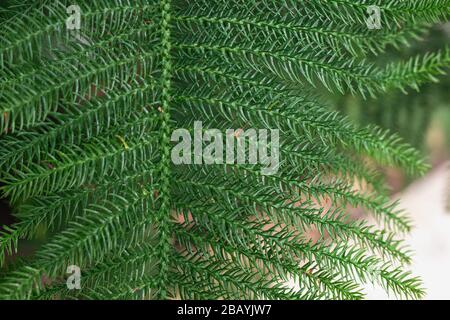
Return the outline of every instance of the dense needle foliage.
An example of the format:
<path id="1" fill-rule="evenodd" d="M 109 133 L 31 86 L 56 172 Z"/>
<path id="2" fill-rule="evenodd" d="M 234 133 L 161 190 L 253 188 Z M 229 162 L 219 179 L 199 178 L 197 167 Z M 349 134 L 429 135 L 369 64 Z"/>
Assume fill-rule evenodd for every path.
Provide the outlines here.
<path id="1" fill-rule="evenodd" d="M 401 298 L 421 298 L 424 292 L 419 279 L 405 271 L 411 255 L 399 239 L 411 226 L 411 221 L 390 202 L 376 165 L 397 165 L 411 174 L 425 173 L 427 166 L 416 151 L 393 134 L 374 127 L 358 127 L 323 104 L 317 94 L 325 90 L 337 94 L 349 93 L 362 97 L 375 97 L 390 88 L 415 88 L 427 81 L 434 80 L 450 62 L 448 48 L 384 66 L 372 64 L 370 60 L 390 46 L 403 46 L 433 23 L 445 18 L 449 11 L 449 0 L 98 0 L 57 0 L 23 1 L 9 0 L 0 11 L 0 164 L 1 192 L 13 208 L 18 222 L 0 232 L 0 262 L 21 248 L 18 239 L 33 239 L 43 227 L 52 236 L 30 259 L 12 264 L 0 277 L 0 298 L 64 299 L 203 298 L 334 299 L 361 299 L 364 283 L 375 283 Z M 279 128 L 281 143 L 281 165 L 276 175 L 262 175 L 258 165 L 174 165 L 170 159 L 172 129 L 193 127 L 193 121 L 203 121 L 205 128 Z M 65 279 L 67 266 L 75 264 L 82 269 L 82 290 L 67 290 Z M 67 6 L 80 5 L 82 24 L 79 33 L 66 30 Z M 370 30 L 366 24 L 368 6 L 376 4 L 381 8 L 382 29 Z M 349 208 L 363 208 L 379 222 L 379 228 L 348 217 Z M 311 229 L 321 236 L 311 240 Z"/>

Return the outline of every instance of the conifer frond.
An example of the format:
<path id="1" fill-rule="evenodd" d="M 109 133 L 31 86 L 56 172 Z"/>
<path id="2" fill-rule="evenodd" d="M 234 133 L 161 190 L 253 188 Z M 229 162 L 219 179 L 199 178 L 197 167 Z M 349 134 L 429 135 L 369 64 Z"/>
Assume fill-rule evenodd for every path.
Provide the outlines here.
<path id="1" fill-rule="evenodd" d="M 51 236 L 29 260 L 0 275 L 0 299 L 243 299 L 363 299 L 362 284 L 374 283 L 401 298 L 421 298 L 424 294 L 420 280 L 404 270 L 411 259 L 409 249 L 402 244 L 401 235 L 411 229 L 412 221 L 390 201 L 377 165 L 398 166 L 410 174 L 423 174 L 428 167 L 418 151 L 403 142 L 397 135 L 374 126 L 360 128 L 338 112 L 332 111 L 321 99 L 322 87 L 332 93 L 376 97 L 390 88 L 418 88 L 423 82 L 434 81 L 450 63 L 448 49 L 384 66 L 372 62 L 373 55 L 382 55 L 387 46 L 400 46 L 418 38 L 433 23 L 448 17 L 449 0 L 380 1 L 318 0 L 301 1 L 295 0 L 79 0 L 82 28 L 74 33 L 66 28 L 67 8 L 73 1 L 8 1 L 0 11 L 0 168 L 1 194 L 13 207 L 17 222 L 0 230 L 0 264 L 5 264 L 5 258 L 20 251 L 20 239 L 33 239 L 43 226 Z M 174 164 L 171 159 L 173 129 L 185 128 L 191 135 L 196 121 L 204 123 L 204 129 L 278 129 L 280 133 L 279 171 L 269 176 L 261 172 L 262 164 Z M 69 290 L 65 280 L 67 265 L 78 265 L 82 271 L 82 290 Z M 382 30 L 369 30 L 366 25 L 367 9 L 375 3 L 381 10 Z M 379 228 L 348 217 L 351 208 L 361 208 L 379 222 Z M 308 236 L 312 229 L 319 235 L 316 240 Z"/>

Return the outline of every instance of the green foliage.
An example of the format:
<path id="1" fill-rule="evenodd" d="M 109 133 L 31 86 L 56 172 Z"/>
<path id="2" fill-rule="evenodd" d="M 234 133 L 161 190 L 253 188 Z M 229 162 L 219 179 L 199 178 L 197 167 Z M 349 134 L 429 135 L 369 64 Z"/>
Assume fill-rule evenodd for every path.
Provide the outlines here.
<path id="1" fill-rule="evenodd" d="M 390 202 L 375 164 L 399 166 L 411 174 L 422 174 L 428 169 L 419 153 L 393 134 L 373 126 L 360 128 L 322 103 L 315 93 L 321 85 L 332 93 L 345 93 L 372 98 L 390 88 L 414 88 L 437 77 L 449 63 L 449 49 L 382 66 L 369 62 L 375 55 L 382 55 L 387 46 L 401 46 L 424 31 L 427 23 L 437 22 L 448 14 L 449 0 L 374 1 L 324 0 L 77 0 L 82 12 L 82 27 L 78 35 L 66 30 L 67 8 L 73 1 L 8 1 L 1 11 L 0 52 L 0 171 L 3 195 L 12 204 L 18 223 L 2 229 L 0 236 L 0 262 L 18 250 L 19 239 L 33 239 L 43 225 L 53 236 L 28 260 L 12 266 L 0 278 L 0 298 L 62 299 L 223 298 L 320 299 L 363 299 L 362 284 L 375 282 L 398 297 L 421 298 L 424 293 L 420 280 L 404 270 L 411 256 L 399 238 L 411 228 L 411 221 Z M 170 159 L 172 129 L 192 127 L 195 120 L 210 128 L 279 128 L 281 143 L 281 167 L 276 175 L 262 176 L 257 165 L 174 166 Z M 82 290 L 67 290 L 64 279 L 68 264 L 82 267 Z M 375 3 L 382 7 L 382 30 L 369 30 L 366 26 L 367 8 Z M 380 229 L 349 218 L 348 208 L 363 207 L 380 223 Z M 315 242 L 306 235 L 312 228 L 321 236 Z M 298 289 L 286 286 L 291 279 Z"/>
<path id="2" fill-rule="evenodd" d="M 436 117 L 446 121 L 448 117 L 447 112 L 450 99 L 450 79 L 447 68 L 447 76 L 439 78 L 439 83 L 427 83 L 417 88 L 406 90 L 406 94 L 398 90 L 390 90 L 381 96 L 374 99 L 365 99 L 347 94 L 339 97 L 332 97 L 338 110 L 349 115 L 353 120 L 365 125 L 376 124 L 383 128 L 389 129 L 396 132 L 416 147 L 423 148 L 426 132 Z M 450 45 L 450 25 L 446 24 L 439 24 L 430 29 L 427 33 L 421 36 L 421 41 L 410 46 L 404 47 L 399 50 L 390 49 L 378 59 L 383 60 L 390 59 L 395 61 L 405 59 L 413 55 L 425 54 L 430 51 L 437 50 L 442 47 Z M 450 140 L 450 134 L 446 131 L 446 138 Z M 445 122 L 442 127 L 448 127 Z"/>

